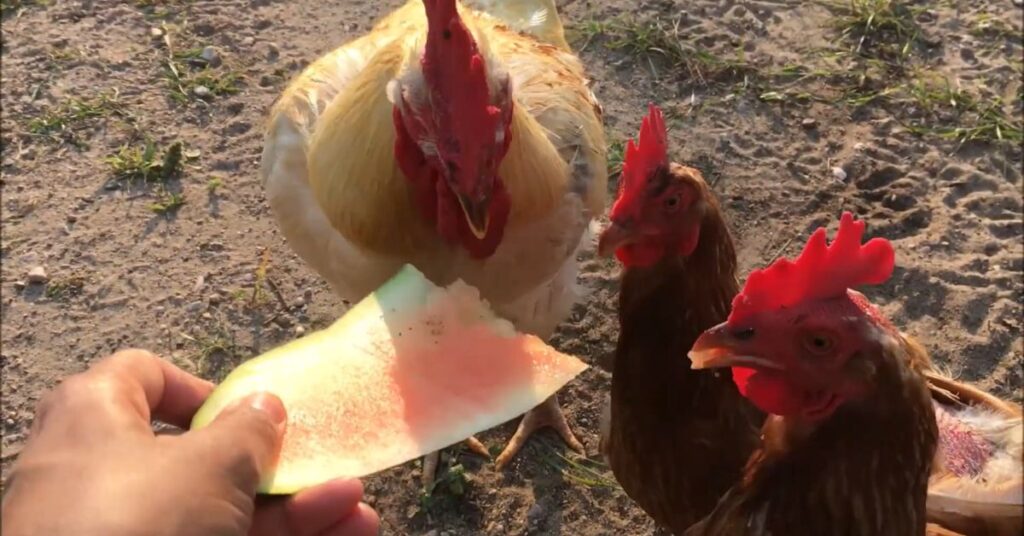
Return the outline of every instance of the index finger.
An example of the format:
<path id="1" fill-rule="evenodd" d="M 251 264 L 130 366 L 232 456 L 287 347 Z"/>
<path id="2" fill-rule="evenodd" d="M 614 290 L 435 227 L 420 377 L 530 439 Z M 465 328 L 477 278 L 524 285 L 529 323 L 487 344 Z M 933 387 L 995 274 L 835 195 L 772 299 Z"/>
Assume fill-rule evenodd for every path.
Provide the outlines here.
<path id="1" fill-rule="evenodd" d="M 191 375 L 174 365 L 145 350 L 137 349 L 126 349 L 118 352 L 94 365 L 85 375 L 105 375 L 123 388 L 114 396 L 125 397 L 138 416 L 148 422 L 152 418 L 187 429 L 192 417 L 213 390 L 214 384 Z"/>

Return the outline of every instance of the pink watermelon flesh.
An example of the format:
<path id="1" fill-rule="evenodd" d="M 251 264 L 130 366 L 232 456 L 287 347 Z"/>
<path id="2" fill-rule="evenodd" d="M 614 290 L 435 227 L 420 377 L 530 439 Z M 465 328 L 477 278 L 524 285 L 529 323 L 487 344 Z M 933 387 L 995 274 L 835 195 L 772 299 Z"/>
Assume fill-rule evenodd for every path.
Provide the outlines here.
<path id="1" fill-rule="evenodd" d="M 241 365 L 227 377 L 194 418 L 193 429 L 208 424 L 225 405 L 254 391 L 267 390 L 281 397 L 288 413 L 288 425 L 274 474 L 267 477 L 260 490 L 269 493 L 292 493 L 336 477 L 361 477 L 422 456 L 520 415 L 546 399 L 587 367 L 580 360 L 555 350 L 536 337 L 517 334 L 511 324 L 492 315 L 473 288 L 458 282 L 445 289 L 434 286 L 417 271 L 408 266 L 382 288 L 358 304 L 331 327 L 292 342 Z"/>

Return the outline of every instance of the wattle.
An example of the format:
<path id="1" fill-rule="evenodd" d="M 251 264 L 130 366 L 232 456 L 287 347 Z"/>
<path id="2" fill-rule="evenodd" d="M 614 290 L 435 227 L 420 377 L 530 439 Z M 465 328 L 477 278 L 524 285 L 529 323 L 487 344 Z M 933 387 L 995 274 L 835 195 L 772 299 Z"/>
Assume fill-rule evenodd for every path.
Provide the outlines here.
<path id="1" fill-rule="evenodd" d="M 616 256 L 624 266 L 631 267 L 648 267 L 657 263 L 665 255 L 665 249 L 660 243 L 650 242 L 633 243 L 616 249 Z"/>
<path id="2" fill-rule="evenodd" d="M 763 412 L 784 416 L 799 413 L 803 406 L 803 399 L 781 374 L 740 367 L 733 367 L 732 370 L 734 382 L 741 394 L 749 400 Z"/>

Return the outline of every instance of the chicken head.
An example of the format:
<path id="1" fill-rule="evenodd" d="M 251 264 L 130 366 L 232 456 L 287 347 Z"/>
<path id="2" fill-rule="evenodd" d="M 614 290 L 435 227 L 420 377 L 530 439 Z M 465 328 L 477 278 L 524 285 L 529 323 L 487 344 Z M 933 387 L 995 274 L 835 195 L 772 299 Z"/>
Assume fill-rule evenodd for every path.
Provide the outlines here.
<path id="1" fill-rule="evenodd" d="M 419 62 L 410 64 L 387 88 L 393 105 L 393 121 L 396 132 L 395 156 L 400 168 L 413 187 L 416 205 L 426 219 L 437 226 L 438 233 L 450 243 L 461 244 L 473 257 L 484 258 L 492 254 L 501 240 L 510 209 L 509 198 L 498 172 L 499 166 L 509 148 L 513 105 L 508 74 L 487 53 L 459 15 L 456 0 L 424 0 L 428 29 Z"/>
<path id="2" fill-rule="evenodd" d="M 625 152 L 618 195 L 610 213 L 611 224 L 602 232 L 599 241 L 599 253 L 604 256 L 614 253 L 623 264 L 632 267 L 643 267 L 656 263 L 669 254 L 690 255 L 696 248 L 700 233 L 700 224 L 704 215 L 707 186 L 698 170 L 669 162 L 667 154 L 667 132 L 662 113 L 659 108 L 651 103 L 648 116 L 643 119 L 637 142 L 629 140 Z"/>
<path id="3" fill-rule="evenodd" d="M 812 422 L 826 418 L 845 402 L 862 398 L 873 389 L 877 369 L 886 365 L 878 361 L 894 354 L 888 350 L 902 343 L 899 334 L 864 295 L 850 288 L 859 284 L 884 282 L 892 272 L 894 253 L 888 241 L 877 238 L 861 246 L 864 223 L 854 220 L 849 212 L 842 216 L 837 236 L 831 245 L 826 245 L 825 229 L 818 229 L 801 254 L 793 263 L 783 258 L 768 268 L 751 273 L 743 290 L 734 300 L 732 313 L 727 321 L 706 331 L 695 343 L 689 355 L 693 368 L 732 367 L 734 380 L 742 393 L 763 411 L 782 416 L 793 416 Z"/>

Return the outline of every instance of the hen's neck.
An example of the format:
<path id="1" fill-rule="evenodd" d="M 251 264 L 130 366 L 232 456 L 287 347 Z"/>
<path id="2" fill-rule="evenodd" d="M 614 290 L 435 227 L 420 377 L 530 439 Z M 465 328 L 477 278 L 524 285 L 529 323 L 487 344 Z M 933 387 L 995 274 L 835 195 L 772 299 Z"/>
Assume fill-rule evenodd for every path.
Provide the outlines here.
<path id="1" fill-rule="evenodd" d="M 726 319 L 731 301 L 737 292 L 733 244 L 714 206 L 704 221 L 697 249 L 686 259 L 675 257 L 648 268 L 627 270 L 621 283 L 619 310 L 621 328 L 613 367 L 609 426 L 602 439 L 602 449 L 624 491 L 661 525 L 678 534 L 711 511 L 722 494 L 742 476 L 742 467 L 757 444 L 761 415 L 740 396 L 727 371 L 692 370 L 687 355 L 699 334 Z"/>
<path id="2" fill-rule="evenodd" d="M 798 535 L 833 533 L 837 527 L 842 527 L 845 535 L 893 535 L 924 534 L 927 488 L 938 435 L 929 391 L 923 377 L 909 367 L 901 347 L 878 361 L 875 390 L 863 400 L 846 403 L 824 422 L 815 426 L 772 416 L 764 426 L 765 445 L 752 457 L 745 481 L 735 488 L 712 517 L 720 523 L 729 518 L 736 524 L 762 527 L 764 533 Z M 709 530 L 698 534 L 722 534 L 726 531 Z"/>
<path id="3" fill-rule="evenodd" d="M 736 277 L 736 256 L 732 239 L 722 219 L 715 201 L 711 199 L 708 203 L 697 246 L 689 257 L 668 256 L 649 268 L 628 267 L 623 274 L 619 297 L 620 339 L 629 339 L 635 336 L 653 336 L 662 339 L 675 339 L 684 347 L 683 354 L 677 355 L 670 352 L 647 352 L 615 363 L 615 374 L 641 368 L 650 374 L 650 367 L 661 364 L 674 369 L 690 370 L 685 353 L 703 331 L 725 320 L 738 289 Z"/>

